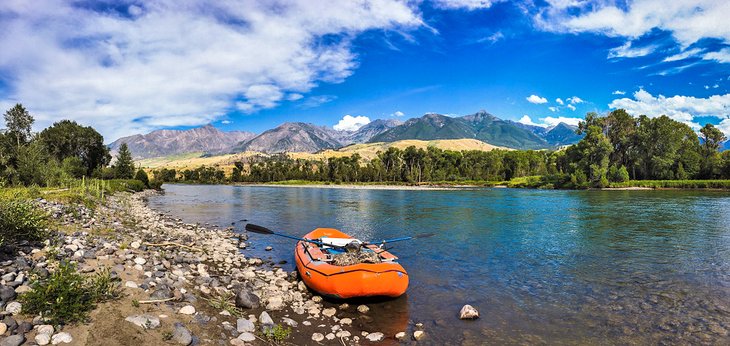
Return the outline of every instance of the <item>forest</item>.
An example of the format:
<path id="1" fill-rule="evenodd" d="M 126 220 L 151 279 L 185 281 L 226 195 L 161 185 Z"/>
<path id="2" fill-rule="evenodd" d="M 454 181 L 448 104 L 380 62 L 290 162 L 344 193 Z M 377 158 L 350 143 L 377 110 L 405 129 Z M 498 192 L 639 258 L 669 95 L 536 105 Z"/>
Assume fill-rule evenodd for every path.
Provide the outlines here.
<path id="1" fill-rule="evenodd" d="M 559 150 L 507 150 L 479 151 L 450 151 L 430 147 L 425 150 L 409 147 L 403 150 L 391 147 L 381 152 L 373 160 L 364 160 L 358 155 L 317 160 L 293 159 L 287 155 L 257 156 L 236 163 L 230 175 L 226 176 L 221 169 L 210 167 L 183 170 L 161 169 L 154 171 L 154 176 L 161 181 L 181 181 L 211 183 L 238 182 L 279 182 L 291 180 L 340 183 L 405 183 L 409 184 L 455 182 L 503 182 L 530 177 L 528 186 L 550 188 L 575 188 L 606 187 L 631 181 L 704 181 L 730 178 L 730 151 L 720 152 L 721 145 L 726 139 L 722 132 L 711 124 L 707 124 L 697 133 L 687 125 L 664 116 L 650 118 L 644 115 L 635 118 L 620 108 L 602 117 L 595 113 L 588 113 L 576 132 L 585 136 L 579 143 Z M 695 187 L 696 183 L 685 185 Z"/>

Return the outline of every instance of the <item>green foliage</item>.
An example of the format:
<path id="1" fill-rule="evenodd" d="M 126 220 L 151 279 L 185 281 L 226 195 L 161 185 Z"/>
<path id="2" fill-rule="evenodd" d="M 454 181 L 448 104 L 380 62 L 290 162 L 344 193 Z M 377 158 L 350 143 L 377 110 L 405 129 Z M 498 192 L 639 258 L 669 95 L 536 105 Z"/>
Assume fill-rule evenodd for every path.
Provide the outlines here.
<path id="1" fill-rule="evenodd" d="M 97 273 L 88 279 L 88 284 L 97 302 L 103 302 L 120 299 L 123 294 L 123 290 L 121 286 L 121 280 L 112 276 L 111 270 L 108 268 L 103 268 Z"/>
<path id="2" fill-rule="evenodd" d="M 142 182 L 146 187 L 150 187 L 150 183 L 149 178 L 147 174 L 143 169 L 139 169 L 136 174 L 134 179 Z"/>
<path id="3" fill-rule="evenodd" d="M 122 143 L 119 149 L 117 156 L 117 160 L 114 166 L 115 174 L 115 178 L 120 179 L 132 179 L 134 175 L 134 164 L 132 156 L 130 152 L 126 143 Z"/>
<path id="4" fill-rule="evenodd" d="M 0 245 L 9 241 L 26 240 L 40 240 L 46 237 L 47 234 L 45 230 L 47 223 L 47 215 L 31 201 L 18 196 L 0 197 Z"/>
<path id="5" fill-rule="evenodd" d="M 95 169 L 106 166 L 110 161 L 111 158 L 108 147 L 104 144 L 103 136 L 91 127 L 85 127 L 80 125 L 73 121 L 67 120 L 62 120 L 55 123 L 51 126 L 43 130 L 38 136 L 50 155 L 60 162 L 70 158 L 75 158 L 79 160 L 85 172 L 81 175 L 91 175 Z M 80 174 L 73 177 L 79 178 Z"/>
<path id="6" fill-rule="evenodd" d="M 632 180 L 622 183 L 611 183 L 609 187 L 640 187 L 660 189 L 662 188 L 671 189 L 730 189 L 730 180 Z"/>
<path id="7" fill-rule="evenodd" d="M 62 324 L 86 321 L 89 312 L 94 308 L 97 297 L 97 291 L 92 282 L 76 270 L 76 266 L 67 262 L 60 262 L 58 268 L 47 278 L 37 280 L 31 283 L 32 290 L 20 295 L 19 299 L 23 306 L 23 313 L 31 315 L 40 314 L 49 319 L 54 324 Z"/>
<path id="8" fill-rule="evenodd" d="M 23 106 L 22 104 L 17 104 L 12 108 L 10 109 L 3 115 L 6 123 L 7 134 L 15 140 L 16 149 L 30 141 L 31 137 L 31 128 L 34 122 L 34 118 L 29 113 Z"/>
<path id="9" fill-rule="evenodd" d="M 74 156 L 70 156 L 63 159 L 61 163 L 61 170 L 70 177 L 77 179 L 81 179 L 87 172 L 86 166 L 85 168 L 83 161 L 79 158 Z"/>
<path id="10" fill-rule="evenodd" d="M 221 294 L 217 294 L 210 298 L 205 298 L 211 307 L 217 310 L 225 311 L 229 312 L 232 316 L 239 317 L 244 315 L 243 311 L 237 307 L 233 301 L 234 295 L 231 293 L 225 293 Z"/>
<path id="11" fill-rule="evenodd" d="M 279 324 L 267 329 L 264 332 L 264 336 L 269 340 L 277 343 L 282 342 L 290 337 L 291 332 L 291 328 L 287 327 L 285 328 Z"/>

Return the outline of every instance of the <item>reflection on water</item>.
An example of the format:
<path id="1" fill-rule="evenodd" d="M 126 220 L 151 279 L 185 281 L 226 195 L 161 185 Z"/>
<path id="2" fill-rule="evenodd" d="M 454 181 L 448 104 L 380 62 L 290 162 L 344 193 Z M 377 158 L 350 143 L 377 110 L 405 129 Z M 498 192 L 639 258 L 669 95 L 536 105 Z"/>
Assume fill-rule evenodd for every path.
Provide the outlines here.
<path id="1" fill-rule="evenodd" d="M 187 221 L 225 225 L 243 219 L 298 236 L 321 226 L 338 228 L 362 239 L 381 239 L 422 232 L 436 232 L 436 237 L 398 243 L 393 250 L 409 272 L 411 283 L 407 298 L 399 300 L 406 308 L 384 309 L 389 302 L 374 304 L 378 314 L 376 323 L 397 322 L 409 313 L 411 322 L 423 322 L 431 342 L 453 344 L 508 343 L 628 344 L 661 343 L 725 343 L 730 329 L 730 195 L 725 193 L 668 191 L 550 191 L 503 189 L 482 189 L 458 191 L 411 191 L 296 188 L 166 185 L 167 194 L 150 199 L 151 207 L 166 211 Z M 251 234 L 255 248 L 247 254 L 289 261 L 287 269 L 293 270 L 292 241 Z M 476 321 L 458 321 L 458 311 L 464 303 L 478 307 L 483 318 Z M 275 246 L 273 252 L 260 251 L 267 245 Z M 390 332 L 383 324 L 380 330 Z"/>

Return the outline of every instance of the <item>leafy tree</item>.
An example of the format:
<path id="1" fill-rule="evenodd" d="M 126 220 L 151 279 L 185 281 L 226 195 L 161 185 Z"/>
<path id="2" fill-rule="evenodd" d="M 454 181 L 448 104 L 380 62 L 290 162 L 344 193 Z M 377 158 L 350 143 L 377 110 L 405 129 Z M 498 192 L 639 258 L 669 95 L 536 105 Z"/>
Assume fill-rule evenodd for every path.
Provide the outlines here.
<path id="1" fill-rule="evenodd" d="M 61 170 L 65 173 L 71 177 L 76 178 L 80 178 L 85 175 L 87 171 L 85 165 L 84 167 L 83 161 L 79 158 L 74 156 L 70 156 L 62 160 L 61 166 Z"/>
<path id="2" fill-rule="evenodd" d="M 80 125 L 73 121 L 67 120 L 62 120 L 43 130 L 39 136 L 50 154 L 60 162 L 69 157 L 76 157 L 81 160 L 85 169 L 84 175 L 90 175 L 96 168 L 105 166 L 110 162 L 111 158 L 108 147 L 104 143 L 103 136 L 91 127 L 85 127 Z"/>
<path id="3" fill-rule="evenodd" d="M 120 147 L 119 151 L 117 155 L 117 161 L 114 166 L 115 174 L 116 178 L 121 179 L 132 179 L 134 175 L 134 163 L 130 152 L 126 143 L 122 143 Z"/>
<path id="4" fill-rule="evenodd" d="M 29 142 L 31 138 L 31 128 L 34 122 L 34 118 L 30 114 L 21 104 L 17 104 L 4 114 L 8 135 L 15 139 L 17 149 L 20 149 L 21 145 Z"/>
<path id="5" fill-rule="evenodd" d="M 137 172 L 134 179 L 137 180 L 141 181 L 146 187 L 150 187 L 150 182 L 149 178 L 147 174 L 144 170 L 140 168 Z"/>
<path id="6" fill-rule="evenodd" d="M 700 131 L 703 139 L 702 150 L 702 161 L 701 176 L 704 178 L 714 178 L 720 175 L 722 162 L 719 150 L 721 145 L 727 138 L 720 130 L 711 124 L 707 123 Z"/>

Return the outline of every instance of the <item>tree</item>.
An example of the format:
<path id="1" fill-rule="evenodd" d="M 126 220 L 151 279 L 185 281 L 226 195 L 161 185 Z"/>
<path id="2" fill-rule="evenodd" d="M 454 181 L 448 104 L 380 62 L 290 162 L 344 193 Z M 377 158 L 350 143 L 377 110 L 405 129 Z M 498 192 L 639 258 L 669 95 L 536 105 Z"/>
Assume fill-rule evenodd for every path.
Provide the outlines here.
<path id="1" fill-rule="evenodd" d="M 144 170 L 140 168 L 137 172 L 134 179 L 138 180 L 142 182 L 143 182 L 146 187 L 150 187 L 150 183 L 149 178 L 147 174 Z"/>
<path id="2" fill-rule="evenodd" d="M 109 163 L 111 158 L 108 147 L 104 143 L 103 136 L 91 127 L 85 127 L 80 125 L 73 121 L 67 120 L 62 120 L 43 130 L 39 135 L 48 152 L 60 162 L 69 157 L 76 157 L 81 160 L 85 169 L 84 175 L 91 175 L 92 172 L 99 167 L 104 167 Z"/>
<path id="3" fill-rule="evenodd" d="M 703 139 L 702 150 L 702 158 L 703 156 L 701 171 L 701 176 L 704 178 L 715 178 L 720 175 L 721 167 L 722 163 L 719 151 L 721 144 L 727 139 L 723 133 L 717 128 L 711 124 L 707 123 L 700 131 Z"/>
<path id="4" fill-rule="evenodd" d="M 130 152 L 126 143 L 122 143 L 122 144 L 117 155 L 117 161 L 114 167 L 115 173 L 116 178 L 121 179 L 132 179 L 134 175 L 134 163 Z"/>
<path id="5" fill-rule="evenodd" d="M 581 172 L 593 186 L 600 187 L 606 186 L 608 182 L 609 155 L 614 151 L 611 143 L 602 132 L 602 128 L 596 125 L 592 125 L 587 127 L 584 126 L 583 132 L 585 136 L 579 143 L 569 148 L 566 154 L 570 156 L 575 164 L 574 169 Z M 577 176 L 581 178 L 577 180 L 582 181 L 582 174 Z"/>
<path id="6" fill-rule="evenodd" d="M 21 144 L 25 144 L 31 140 L 31 128 L 34 122 L 34 118 L 30 114 L 21 104 L 16 104 L 14 107 L 7 111 L 4 115 L 8 134 L 15 139 L 17 149 L 20 149 Z"/>

